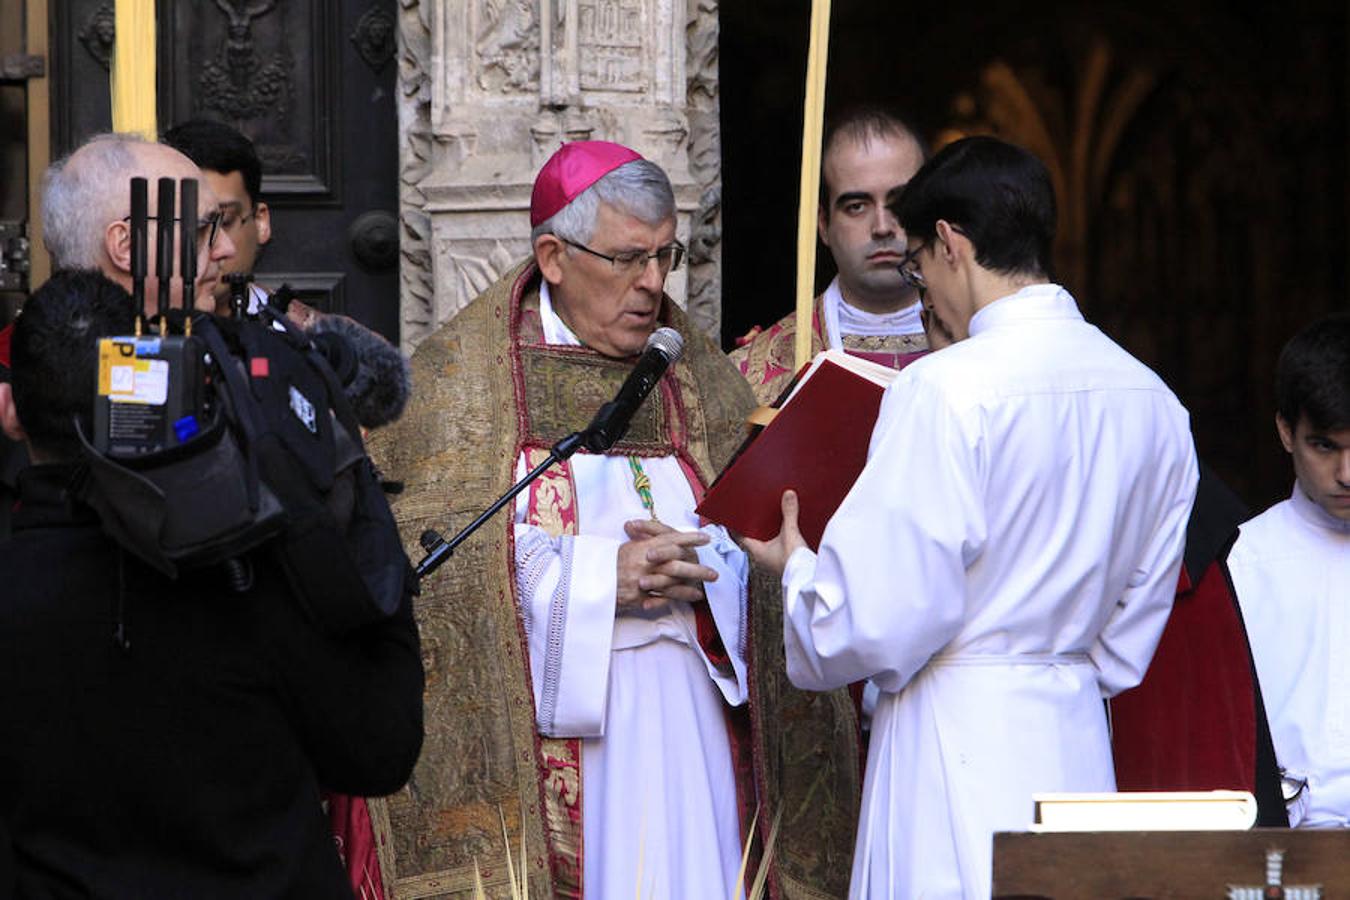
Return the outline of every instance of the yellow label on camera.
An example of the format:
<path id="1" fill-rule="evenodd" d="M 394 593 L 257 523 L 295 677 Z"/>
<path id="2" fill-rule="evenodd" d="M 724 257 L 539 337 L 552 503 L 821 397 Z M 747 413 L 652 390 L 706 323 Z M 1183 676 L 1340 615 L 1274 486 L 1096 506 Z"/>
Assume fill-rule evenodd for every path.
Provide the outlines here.
<path id="1" fill-rule="evenodd" d="M 150 405 L 163 405 L 167 399 L 170 363 L 161 359 L 149 358 L 149 354 L 159 353 L 159 341 L 155 338 L 114 337 L 99 339 L 98 394 L 116 402 L 134 403 Z"/>

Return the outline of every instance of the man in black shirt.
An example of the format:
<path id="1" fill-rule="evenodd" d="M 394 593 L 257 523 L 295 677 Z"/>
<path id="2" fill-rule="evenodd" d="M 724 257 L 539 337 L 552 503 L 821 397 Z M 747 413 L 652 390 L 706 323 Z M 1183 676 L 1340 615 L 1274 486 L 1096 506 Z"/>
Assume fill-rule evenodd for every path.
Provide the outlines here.
<path id="1" fill-rule="evenodd" d="M 63 272 L 30 298 L 14 331 L 13 384 L 0 384 L 0 425 L 27 445 L 34 464 L 20 473 L 12 539 L 0 544 L 0 829 L 10 834 L 19 897 L 341 897 L 351 893 L 319 804 L 319 786 L 361 796 L 385 795 L 403 786 L 417 758 L 422 738 L 422 666 L 408 597 L 393 618 L 335 637 L 309 622 L 266 553 L 253 553 L 254 586 L 237 594 L 215 568 L 190 571 L 171 582 L 106 538 L 95 515 L 72 497 L 80 471 L 73 421 L 87 422 L 94 395 L 97 336 L 131 333 L 133 310 L 129 295 L 97 273 Z"/>

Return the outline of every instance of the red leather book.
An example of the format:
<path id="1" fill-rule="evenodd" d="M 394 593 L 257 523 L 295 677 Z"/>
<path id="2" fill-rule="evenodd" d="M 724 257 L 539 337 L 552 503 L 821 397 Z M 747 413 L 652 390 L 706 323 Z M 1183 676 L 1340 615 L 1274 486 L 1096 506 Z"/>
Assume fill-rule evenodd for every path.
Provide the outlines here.
<path id="1" fill-rule="evenodd" d="M 787 392 L 771 422 L 753 432 L 707 491 L 696 512 L 740 535 L 762 540 L 773 538 L 781 527 L 781 495 L 788 487 L 797 491 L 800 501 L 799 527 L 810 548 L 817 549 L 826 524 L 863 469 L 883 391 L 899 372 L 833 349 L 817 355 Z"/>

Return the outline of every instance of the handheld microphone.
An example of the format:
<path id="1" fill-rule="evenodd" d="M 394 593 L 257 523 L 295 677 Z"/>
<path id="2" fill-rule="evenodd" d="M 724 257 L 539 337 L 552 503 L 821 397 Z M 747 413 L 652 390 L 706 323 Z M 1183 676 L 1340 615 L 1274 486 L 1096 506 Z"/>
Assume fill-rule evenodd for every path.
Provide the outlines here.
<path id="1" fill-rule="evenodd" d="M 627 431 L 632 417 L 669 367 L 682 356 L 683 338 L 674 328 L 663 327 L 656 330 L 648 339 L 643 353 L 613 400 L 601 407 L 583 434 L 583 445 L 593 453 L 603 453 L 622 438 Z"/>

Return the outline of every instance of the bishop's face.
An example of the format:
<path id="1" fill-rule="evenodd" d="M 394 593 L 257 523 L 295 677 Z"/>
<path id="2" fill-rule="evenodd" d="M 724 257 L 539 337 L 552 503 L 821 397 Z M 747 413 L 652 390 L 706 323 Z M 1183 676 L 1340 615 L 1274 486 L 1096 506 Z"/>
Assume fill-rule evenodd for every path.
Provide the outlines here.
<path id="1" fill-rule="evenodd" d="M 652 257 L 631 272 L 597 254 L 611 257 L 634 253 L 653 254 L 674 244 L 676 227 L 674 217 L 654 226 L 602 203 L 597 212 L 596 227 L 585 248 L 568 244 L 558 260 L 561 280 L 549 286 L 555 311 L 584 345 L 606 356 L 621 358 L 639 354 L 657 325 L 665 278 L 671 268 Z"/>
<path id="2" fill-rule="evenodd" d="M 1284 447 L 1290 453 L 1298 482 L 1305 494 L 1332 517 L 1350 522 L 1350 427 L 1323 431 L 1312 427 L 1305 416 L 1301 416 L 1295 427 L 1291 429 L 1285 420 L 1277 416 L 1277 428 Z"/>

